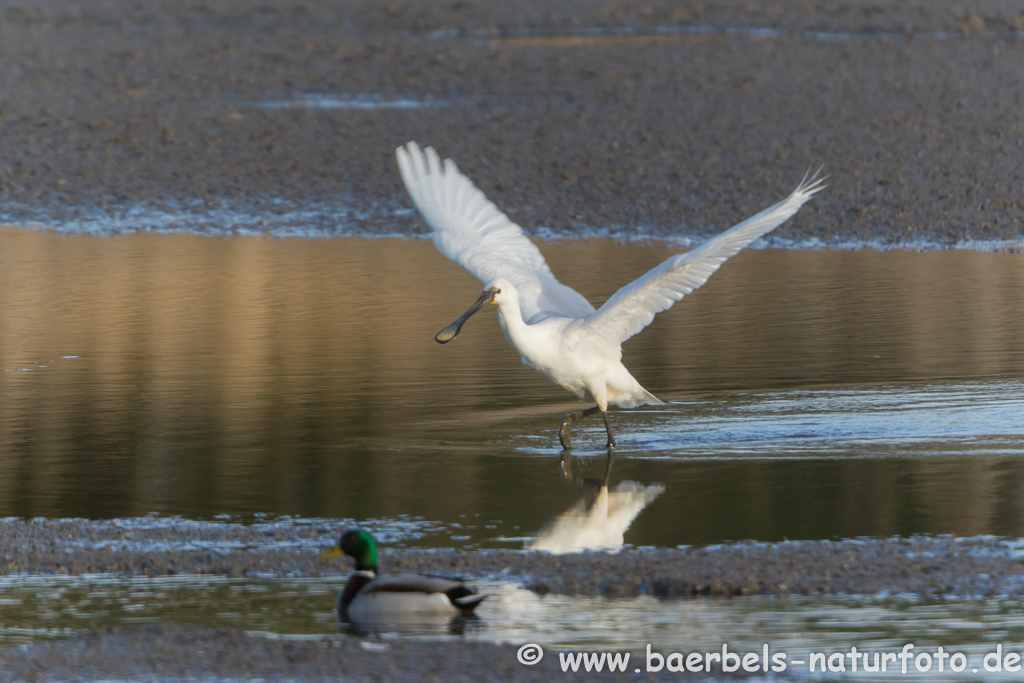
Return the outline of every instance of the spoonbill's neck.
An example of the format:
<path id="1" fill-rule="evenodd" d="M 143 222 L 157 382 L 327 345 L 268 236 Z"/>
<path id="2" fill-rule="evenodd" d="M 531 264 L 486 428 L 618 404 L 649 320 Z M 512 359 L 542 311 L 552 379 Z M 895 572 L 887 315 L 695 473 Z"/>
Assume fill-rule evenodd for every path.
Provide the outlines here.
<path id="1" fill-rule="evenodd" d="M 527 323 L 523 320 L 518 298 L 517 296 L 510 296 L 507 301 L 501 304 L 498 308 L 498 316 L 500 325 L 505 335 L 512 344 L 518 348 L 521 346 L 516 341 L 521 342 L 527 327 Z"/>

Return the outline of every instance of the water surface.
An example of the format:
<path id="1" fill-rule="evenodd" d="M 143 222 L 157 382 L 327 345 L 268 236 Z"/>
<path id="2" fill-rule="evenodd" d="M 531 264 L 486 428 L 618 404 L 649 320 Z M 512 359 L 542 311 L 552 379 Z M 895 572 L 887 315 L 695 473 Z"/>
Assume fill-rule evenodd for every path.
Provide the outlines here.
<path id="1" fill-rule="evenodd" d="M 355 519 L 413 517 L 437 523 L 444 531 L 424 536 L 423 545 L 519 548 L 557 516 L 594 498 L 606 469 L 599 423 L 580 429 L 575 485 L 561 472 L 555 427 L 575 399 L 518 362 L 490 313 L 473 319 L 456 342 L 442 347 L 431 338 L 478 296 L 479 284 L 420 240 L 215 238 L 144 234 L 102 238 L 4 229 L 0 242 L 0 515 L 109 518 L 157 513 L 195 518 L 262 514 Z M 1024 384 L 1024 316 L 1018 314 L 1024 262 L 1020 255 L 961 252 L 819 252 L 765 250 L 744 252 L 625 347 L 624 361 L 645 386 L 669 405 L 611 414 L 621 444 L 607 483 L 665 488 L 637 514 L 624 539 L 632 545 L 693 545 L 741 539 L 773 540 L 927 533 L 1024 535 Z M 541 245 L 556 274 L 597 303 L 674 251 L 667 248 L 583 240 Z"/>
<path id="2" fill-rule="evenodd" d="M 490 594 L 476 618 L 388 628 L 364 635 L 385 645 L 394 638 L 460 639 L 539 644 L 554 658 L 557 650 L 628 651 L 643 667 L 647 644 L 657 653 L 721 652 L 724 643 L 732 653 L 760 652 L 766 644 L 772 653 L 786 653 L 787 673 L 805 679 L 812 653 L 848 653 L 854 644 L 861 653 L 899 652 L 906 643 L 916 643 L 914 654 L 935 653 L 940 646 L 948 653 L 963 653 L 969 666 L 964 674 L 939 676 L 936 669 L 909 677 L 921 680 L 963 680 L 973 668 L 983 669 L 983 657 L 1000 645 L 1005 653 L 1024 650 L 1024 628 L 1019 601 L 987 599 L 930 603 L 898 597 L 750 598 L 727 600 L 659 600 L 651 597 L 623 598 L 540 596 L 507 583 L 485 582 L 480 587 Z M 237 579 L 191 576 L 146 579 L 103 576 L 0 578 L 0 606 L 4 614 L 0 645 L 10 645 L 69 635 L 108 625 L 170 621 L 241 630 L 270 637 L 301 638 L 352 633 L 338 622 L 331 609 L 339 581 L 320 579 Z M 892 670 L 882 680 L 906 680 Z"/>

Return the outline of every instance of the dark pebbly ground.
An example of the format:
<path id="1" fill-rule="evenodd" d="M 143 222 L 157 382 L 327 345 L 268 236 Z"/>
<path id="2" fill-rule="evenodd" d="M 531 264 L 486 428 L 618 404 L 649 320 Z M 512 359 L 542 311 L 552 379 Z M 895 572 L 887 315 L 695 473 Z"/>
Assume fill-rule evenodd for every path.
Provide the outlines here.
<path id="1" fill-rule="evenodd" d="M 487 194 L 526 228 L 566 236 L 601 233 L 648 238 L 711 235 L 785 195 L 811 166 L 825 164 L 830 188 L 775 235 L 779 243 L 951 246 L 972 240 L 1016 241 L 1024 232 L 1024 13 L 1018 2 L 995 0 L 793 0 L 774 4 L 701 0 L 515 2 L 395 0 L 212 0 L 208 2 L 101 0 L 87 3 L 36 0 L 0 6 L 0 221 L 104 232 L 178 227 L 210 234 L 249 230 L 309 235 L 422 233 L 397 178 L 393 148 L 413 138 L 453 157 Z M 713 549 L 637 551 L 557 557 L 511 552 L 388 550 L 389 569 L 486 576 L 505 570 L 536 590 L 581 594 L 693 596 L 906 592 L 929 596 L 1020 595 L 1024 565 L 998 540 L 909 539 L 736 545 Z M 556 659 L 530 669 L 514 663 L 514 647 L 483 644 L 397 642 L 382 653 L 353 638 L 282 642 L 235 632 L 166 624 L 119 627 L 56 641 L 0 650 L 0 681 L 128 679 L 399 680 L 550 680 Z M 0 525 L 0 573 L 281 573 L 299 576 L 331 571 L 310 559 L 311 553 L 244 538 L 234 550 L 179 549 L 190 532 L 166 530 L 168 549 L 141 552 L 87 543 L 68 552 L 68 542 L 117 533 L 99 523 L 6 521 Z M 323 95 L 345 106 L 309 106 Z"/>
<path id="2" fill-rule="evenodd" d="M 63 641 L 53 641 L 14 650 L 0 648 L 0 682 L 57 680 L 62 681 L 125 680 L 140 681 L 226 680 L 293 681 L 546 681 L 563 676 L 552 656 L 529 668 L 516 663 L 516 647 L 478 643 L 446 644 L 418 642 L 370 643 L 356 639 L 322 638 L 298 641 L 281 641 L 230 630 L 167 623 L 135 627 L 128 626 L 99 630 Z M 598 675 L 596 680 L 628 680 L 627 675 Z"/>
<path id="3" fill-rule="evenodd" d="M 872 594 L 882 591 L 917 595 L 923 598 L 1024 596 L 1024 556 L 1008 543 L 995 538 L 909 538 L 763 543 L 744 542 L 706 548 L 629 550 L 614 554 L 595 552 L 559 556 L 525 551 L 381 548 L 381 571 L 426 573 L 480 579 L 499 575 L 517 580 L 537 592 L 576 595 L 695 597 L 701 596 Z M 280 525 L 272 529 L 234 524 L 168 525 L 129 529 L 107 520 L 0 520 L 0 574 L 53 574 L 76 575 L 98 573 L 149 576 L 201 574 L 304 577 L 347 576 L 349 564 L 316 560 L 315 553 L 336 543 L 337 528 L 304 524 Z"/>
<path id="4" fill-rule="evenodd" d="M 809 167 L 825 166 L 830 188 L 773 236 L 774 243 L 950 246 L 969 240 L 1016 241 L 1024 234 L 1024 8 L 1009 0 L 792 0 L 772 4 L 705 0 L 515 2 L 451 1 L 214 0 L 210 2 L 100 0 L 88 3 L 42 0 L 6 3 L 0 10 L 0 68 L 5 86 L 0 97 L 0 220 L 103 232 L 163 228 L 218 233 L 252 230 L 283 234 L 408 234 L 422 232 L 398 179 L 392 150 L 412 138 L 454 158 L 491 198 L 529 230 L 555 235 L 604 234 L 648 238 L 711 235 L 788 194 Z M 325 95 L 346 106 L 281 106 Z"/>
<path id="5" fill-rule="evenodd" d="M 710 548 L 670 550 L 646 549 L 558 556 L 512 551 L 477 551 L 382 548 L 382 570 L 422 572 L 472 579 L 503 577 L 542 593 L 624 596 L 644 594 L 677 599 L 738 599 L 750 595 L 799 595 L 914 594 L 926 600 L 1024 595 L 1024 560 L 1008 543 L 995 539 L 917 538 L 904 539 L 732 544 Z M 379 642 L 350 637 L 320 637 L 299 641 L 285 641 L 229 630 L 165 623 L 104 628 L 65 639 L 0 650 L 0 681 L 43 680 L 211 680 L 257 678 L 264 680 L 545 680 L 563 676 L 553 655 L 534 668 L 517 664 L 515 646 L 461 642 Z M 218 574 L 232 576 L 339 576 L 339 587 L 348 571 L 346 564 L 316 561 L 315 550 L 332 544 L 336 529 L 304 524 L 269 529 L 231 524 L 173 525 L 131 530 L 109 521 L 8 519 L 0 522 L 0 569 L 5 574 L 80 574 L 101 572 L 122 575 Z M 627 676 L 607 674 L 598 680 Z"/>

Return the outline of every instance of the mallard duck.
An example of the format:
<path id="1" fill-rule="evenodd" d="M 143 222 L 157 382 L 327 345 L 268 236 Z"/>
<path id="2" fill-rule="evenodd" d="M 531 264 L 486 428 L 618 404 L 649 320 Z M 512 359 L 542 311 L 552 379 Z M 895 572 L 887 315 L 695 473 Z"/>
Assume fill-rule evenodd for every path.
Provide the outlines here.
<path id="1" fill-rule="evenodd" d="M 347 530 L 334 547 L 319 554 L 318 558 L 323 559 L 347 555 L 354 558 L 356 566 L 345 587 L 338 597 L 337 610 L 341 620 L 376 621 L 388 615 L 428 614 L 443 615 L 469 615 L 487 596 L 478 594 L 476 589 L 462 582 L 436 577 L 415 574 L 377 575 L 378 553 L 375 538 L 364 529 Z"/>

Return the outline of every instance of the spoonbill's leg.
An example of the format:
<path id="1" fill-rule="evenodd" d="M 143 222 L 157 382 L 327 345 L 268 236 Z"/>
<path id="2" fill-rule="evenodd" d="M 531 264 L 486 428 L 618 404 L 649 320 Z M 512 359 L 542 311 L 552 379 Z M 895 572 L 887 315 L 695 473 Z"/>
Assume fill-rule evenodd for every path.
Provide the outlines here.
<path id="1" fill-rule="evenodd" d="M 562 421 L 559 431 L 559 437 L 563 449 L 568 450 L 571 445 L 571 426 L 580 419 L 601 411 L 603 417 L 608 438 L 606 448 L 615 448 L 615 441 L 611 431 L 606 412 L 601 410 L 600 406 L 595 406 L 587 409 L 574 412 L 565 416 Z"/>
<path id="2" fill-rule="evenodd" d="M 606 411 L 602 411 L 602 415 L 606 429 L 608 439 L 607 441 L 606 448 L 611 449 L 615 448 L 616 445 L 614 437 L 611 431 Z"/>

